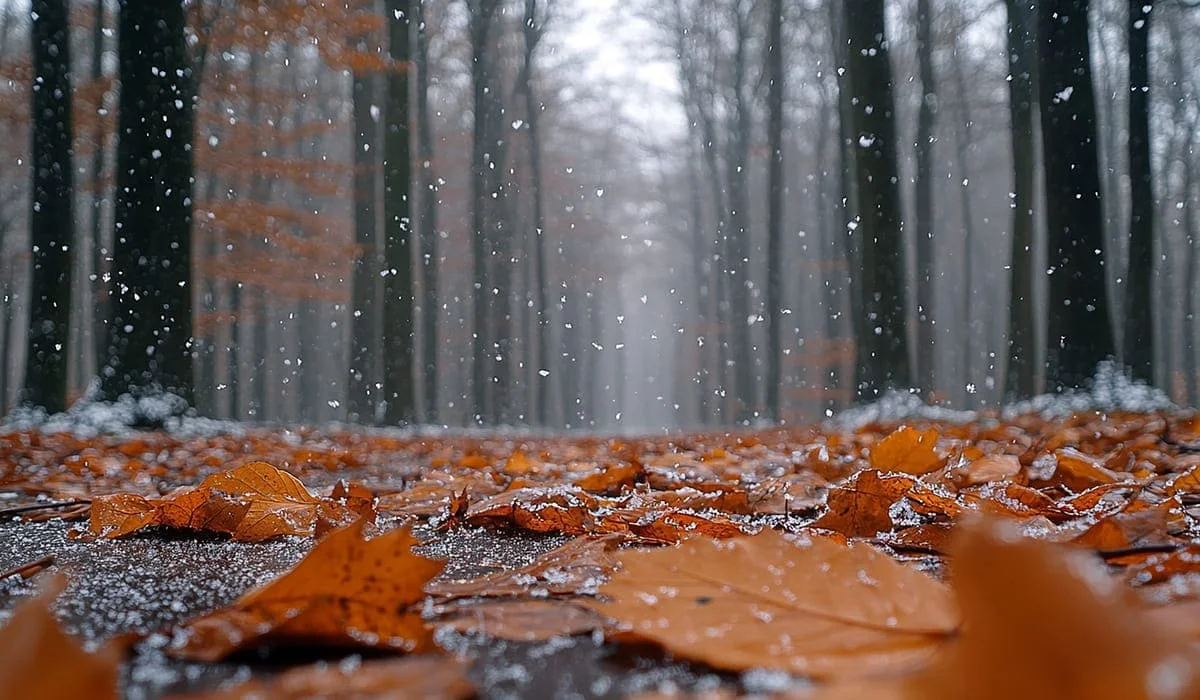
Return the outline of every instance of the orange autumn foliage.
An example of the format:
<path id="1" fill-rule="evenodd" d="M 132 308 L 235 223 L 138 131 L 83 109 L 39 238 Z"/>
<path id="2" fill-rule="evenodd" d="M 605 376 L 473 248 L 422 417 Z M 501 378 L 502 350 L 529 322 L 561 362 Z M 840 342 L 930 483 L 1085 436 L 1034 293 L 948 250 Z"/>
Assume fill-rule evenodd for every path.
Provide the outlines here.
<path id="1" fill-rule="evenodd" d="M 176 657 L 215 662 L 236 652 L 268 645 L 302 645 L 378 649 L 409 652 L 427 651 L 433 647 L 430 634 L 416 606 L 424 597 L 422 587 L 442 570 L 444 562 L 417 556 L 411 549 L 417 543 L 408 529 L 397 529 L 369 540 L 363 538 L 364 524 L 361 520 L 330 534 L 288 573 L 266 585 L 244 595 L 229 607 L 189 621 L 183 627 L 183 642 L 171 650 Z"/>

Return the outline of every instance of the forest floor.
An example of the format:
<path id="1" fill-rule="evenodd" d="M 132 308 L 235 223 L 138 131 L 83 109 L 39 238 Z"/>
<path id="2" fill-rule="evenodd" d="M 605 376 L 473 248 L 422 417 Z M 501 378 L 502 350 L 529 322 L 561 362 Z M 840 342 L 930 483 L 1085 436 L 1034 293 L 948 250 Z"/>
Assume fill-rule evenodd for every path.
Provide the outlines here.
<path id="1" fill-rule="evenodd" d="M 685 694 L 809 697 L 1198 697 L 1200 685 L 1200 418 L 1145 393 L 1049 399 L 1000 413 L 953 413 L 898 398 L 818 425 L 627 438 L 325 428 L 263 428 L 190 421 L 155 432 L 120 430 L 76 417 L 0 429 L 0 697 L 333 697 L 613 697 Z"/>

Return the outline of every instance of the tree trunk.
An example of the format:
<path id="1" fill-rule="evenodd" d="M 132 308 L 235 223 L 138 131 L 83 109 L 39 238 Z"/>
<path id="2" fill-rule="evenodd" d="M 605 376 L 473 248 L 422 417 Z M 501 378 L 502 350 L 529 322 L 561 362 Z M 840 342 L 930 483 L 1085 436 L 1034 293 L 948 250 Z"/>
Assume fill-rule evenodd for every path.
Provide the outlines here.
<path id="1" fill-rule="evenodd" d="M 1130 0 L 1128 4 L 1129 20 L 1129 160 L 1131 192 L 1129 265 L 1126 279 L 1125 330 L 1124 350 L 1126 363 L 1135 377 L 1149 383 L 1154 381 L 1153 363 L 1155 346 L 1153 329 L 1152 284 L 1154 273 L 1154 192 L 1153 188 L 1150 133 L 1150 87 L 1148 42 L 1153 0 Z"/>
<path id="2" fill-rule="evenodd" d="M 932 12 L 931 0 L 916 0 L 916 47 L 921 97 L 917 117 L 914 157 L 916 165 L 915 193 L 917 325 L 915 363 L 917 385 L 928 399 L 936 386 L 935 363 L 935 320 L 933 315 L 935 227 L 933 215 L 933 166 L 937 100 L 936 78 L 933 59 Z"/>
<path id="3" fill-rule="evenodd" d="M 377 373 L 381 332 L 376 305 L 380 275 L 376 226 L 378 143 L 376 122 L 371 113 L 375 103 L 374 76 L 357 72 L 352 77 L 354 227 L 359 254 L 353 265 L 351 301 L 351 339 L 347 397 L 348 421 L 374 423 L 377 415 L 375 406 L 380 399 L 377 389 L 379 378 Z"/>
<path id="4" fill-rule="evenodd" d="M 750 295 L 752 286 L 749 263 L 751 227 L 748 188 L 751 124 L 747 50 L 751 37 L 748 8 L 743 7 L 743 0 L 735 0 L 732 9 L 735 30 L 732 85 L 733 113 L 727 145 L 727 183 L 729 190 L 729 227 L 727 231 L 726 266 L 729 282 L 730 323 L 728 327 L 734 375 L 735 416 L 737 421 L 749 421 L 756 413 L 756 387 L 754 370 L 757 361 L 751 341 L 751 329 L 748 323 L 751 313 Z"/>
<path id="5" fill-rule="evenodd" d="M 537 0 L 526 0 L 524 28 L 524 63 L 523 86 L 529 137 L 530 179 L 533 200 L 534 260 L 536 295 L 536 360 L 537 376 L 535 380 L 537 409 L 536 425 L 548 426 L 550 403 L 550 373 L 549 310 L 550 306 L 545 249 L 545 220 L 542 184 L 542 163 L 540 125 L 540 105 L 536 99 L 533 56 L 542 35 L 542 28 L 537 19 Z"/>
<path id="6" fill-rule="evenodd" d="M 1104 219 L 1101 200 L 1094 91 L 1092 83 L 1088 26 L 1089 0 L 1045 0 L 1039 4 L 1039 67 L 1040 103 L 1048 210 L 1047 215 L 1050 268 L 1047 341 L 1047 382 L 1054 391 L 1087 385 L 1098 363 L 1114 356 L 1114 344 L 1102 250 L 1104 246 Z"/>
<path id="7" fill-rule="evenodd" d="M 107 333 L 105 327 L 108 321 L 107 300 L 105 277 L 108 267 L 108 258 L 102 221 L 106 190 L 104 183 L 105 145 L 104 120 L 96 119 L 92 136 L 95 149 L 92 156 L 90 178 L 92 193 L 90 224 L 91 258 L 91 285 L 92 327 L 91 331 L 93 366 L 98 369 L 102 367 L 106 356 Z M 95 0 L 90 76 L 93 81 L 99 81 L 103 76 L 103 55 L 105 44 L 105 0 Z"/>
<path id="8" fill-rule="evenodd" d="M 417 0 L 413 4 L 416 14 L 414 18 L 417 24 L 416 41 L 416 69 L 417 81 L 416 96 L 418 157 L 421 162 L 420 198 L 422 210 L 420 232 L 422 271 L 422 323 L 421 327 L 424 395 L 425 400 L 424 419 L 428 424 L 436 422 L 438 415 L 439 388 L 438 377 L 438 323 L 441 309 L 438 285 L 440 260 L 439 255 L 438 206 L 439 188 L 433 165 L 435 155 L 432 113 L 429 107 L 429 76 L 430 70 L 424 12 L 425 0 Z"/>
<path id="9" fill-rule="evenodd" d="M 952 74 L 957 94 L 956 110 L 959 123 L 955 127 L 956 159 L 961 178 L 959 185 L 960 205 L 963 228 L 963 255 L 962 266 L 963 282 L 961 286 L 963 315 L 962 349 L 961 353 L 963 374 L 964 406 L 970 408 L 976 388 L 971 376 L 975 319 L 978 311 L 973 305 L 974 286 L 972 273 L 975 232 L 972 200 L 969 188 L 971 179 L 970 166 L 970 149 L 974 141 L 972 116 L 968 102 L 969 94 L 965 76 L 962 66 L 963 60 L 959 53 L 960 43 L 956 36 L 952 41 L 955 59 L 952 63 Z"/>
<path id="10" fill-rule="evenodd" d="M 848 85 L 852 99 L 850 139 L 854 154 L 856 212 L 854 237 L 858 242 L 862 279 L 860 303 L 856 313 L 862 314 L 866 332 L 859 334 L 856 353 L 856 397 L 861 402 L 878 396 L 885 388 L 907 388 L 910 383 L 905 317 L 906 313 L 902 225 L 900 213 L 893 90 L 883 0 L 865 0 L 844 5 L 849 50 Z"/>
<path id="11" fill-rule="evenodd" d="M 31 155 L 32 167 L 30 229 L 31 290 L 25 373 L 22 403 L 54 413 L 66 410 L 68 371 L 72 264 L 71 247 L 74 231 L 70 64 L 70 41 L 67 5 L 63 0 L 34 0 L 31 5 L 32 56 L 33 82 L 31 88 Z"/>
<path id="12" fill-rule="evenodd" d="M 1011 400 L 1032 396 L 1036 390 L 1036 353 L 1034 345 L 1034 243 L 1036 195 L 1035 182 L 1036 147 L 1034 125 L 1036 103 L 1036 40 L 1028 4 L 1019 0 L 1006 0 L 1009 65 L 1009 106 L 1013 168 L 1013 223 L 1009 302 L 1008 337 L 1008 363 L 1006 373 L 1006 399 Z"/>
<path id="13" fill-rule="evenodd" d="M 411 44 L 413 5 L 420 0 L 388 0 L 389 52 L 396 69 L 389 72 L 387 82 L 386 128 L 384 138 L 384 258 L 389 273 L 384 279 L 383 381 L 386 404 L 385 421 L 391 425 L 415 423 L 417 406 L 414 380 L 415 304 L 415 272 L 412 253 L 412 196 L 411 111 L 409 89 L 409 77 L 412 58 Z"/>
<path id="14" fill-rule="evenodd" d="M 784 164 L 783 141 L 784 95 L 783 26 L 783 0 L 771 0 L 769 8 L 767 61 L 768 87 L 768 208 L 767 277 L 766 303 L 768 315 L 766 390 L 766 410 L 768 417 L 777 422 L 782 419 L 780 392 L 782 377 L 781 366 L 783 354 L 781 335 L 783 319 L 783 271 Z"/>

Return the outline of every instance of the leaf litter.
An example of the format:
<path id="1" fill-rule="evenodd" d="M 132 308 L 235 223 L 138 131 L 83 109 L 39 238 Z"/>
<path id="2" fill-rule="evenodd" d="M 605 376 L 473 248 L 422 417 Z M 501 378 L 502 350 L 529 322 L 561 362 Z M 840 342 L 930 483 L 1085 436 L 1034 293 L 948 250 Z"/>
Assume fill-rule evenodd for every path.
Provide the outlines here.
<path id="1" fill-rule="evenodd" d="M 685 688 L 751 688 L 720 674 L 775 674 L 771 692 L 817 692 L 833 697 L 949 697 L 1001 668 L 1012 678 L 993 695 L 1165 697 L 1192 697 L 1199 626 L 1185 623 L 1200 602 L 1195 522 L 1200 501 L 1200 422 L 1189 413 L 1086 412 L 1061 415 L 977 416 L 971 423 L 923 417 L 745 432 L 630 439 L 394 434 L 307 430 L 281 437 L 267 432 L 95 435 L 20 430 L 0 434 L 0 485 L 17 519 L 54 513 L 87 518 L 79 542 L 59 541 L 60 553 L 23 546 L 0 562 L 1 571 L 59 553 L 59 568 L 70 568 L 71 556 L 132 538 L 129 546 L 198 547 L 250 547 L 261 541 L 318 541 L 294 570 L 214 600 L 143 620 L 133 613 L 101 634 L 82 623 L 74 629 L 92 644 L 125 631 L 149 636 L 137 649 L 161 649 L 205 662 L 265 648 L 299 647 L 336 655 L 357 649 L 390 650 L 402 660 L 441 659 L 440 649 L 482 661 L 507 644 L 541 644 L 549 655 L 653 648 L 700 671 Z M 477 551 L 472 565 L 439 542 L 483 540 L 509 532 L 531 552 L 522 562 Z M 1140 649 L 1080 680 L 1084 667 L 1132 643 Z M 485 695 L 503 683 L 476 665 L 467 672 Z M 261 696 L 287 698 L 286 691 L 256 676 L 249 687 Z M 60 526 L 30 520 L 3 524 L 9 532 Z M 1043 663 L 1024 658 L 1032 638 L 1056 640 L 1038 648 Z M 295 671 L 315 684 L 336 664 Z M 450 555 L 449 568 L 412 550 Z M 3 582 L 14 602 L 29 584 Z M 655 689 L 624 680 L 624 693 Z M 1077 685 L 1061 685 L 1050 676 L 1061 671 Z M 217 567 L 209 579 L 234 578 Z"/>

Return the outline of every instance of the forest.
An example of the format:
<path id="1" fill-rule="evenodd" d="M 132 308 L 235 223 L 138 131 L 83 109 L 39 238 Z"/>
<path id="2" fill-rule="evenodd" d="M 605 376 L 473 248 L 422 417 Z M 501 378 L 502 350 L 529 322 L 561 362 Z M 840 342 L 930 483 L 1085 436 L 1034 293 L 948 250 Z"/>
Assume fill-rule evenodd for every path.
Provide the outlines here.
<path id="1" fill-rule="evenodd" d="M 169 388 L 198 415 L 243 421 L 526 426 L 621 430 L 813 419 L 898 389 L 956 408 L 990 407 L 1086 384 L 1104 359 L 1184 405 L 1196 401 L 1195 236 L 1196 12 L 1185 4 L 1067 3 L 1061 14 L 1038 13 L 1034 4 L 959 1 L 863 3 L 745 0 L 649 2 L 578 6 L 567 2 L 422 2 L 408 12 L 378 3 L 186 2 L 153 52 L 120 46 L 120 14 L 114 2 L 51 3 L 32 14 L 6 0 L 0 25 L 2 290 L 0 402 L 58 412 L 76 403 Z M 153 260 L 164 275 L 126 286 L 123 276 Z M 165 59 L 178 68 L 135 83 L 145 95 L 121 87 Z M 159 298 L 172 312 L 126 324 L 126 314 L 151 314 Z M 133 106 L 165 128 L 143 133 Z M 178 184 L 142 191 L 158 174 Z M 154 152 L 179 154 L 131 170 Z M 121 356 L 153 353 L 149 368 Z"/>
<path id="2" fill-rule="evenodd" d="M 0 0 L 0 698 L 584 698 L 1183 699 L 1200 697 L 1200 365 L 1196 347 L 1200 3 L 1181 0 Z"/>

